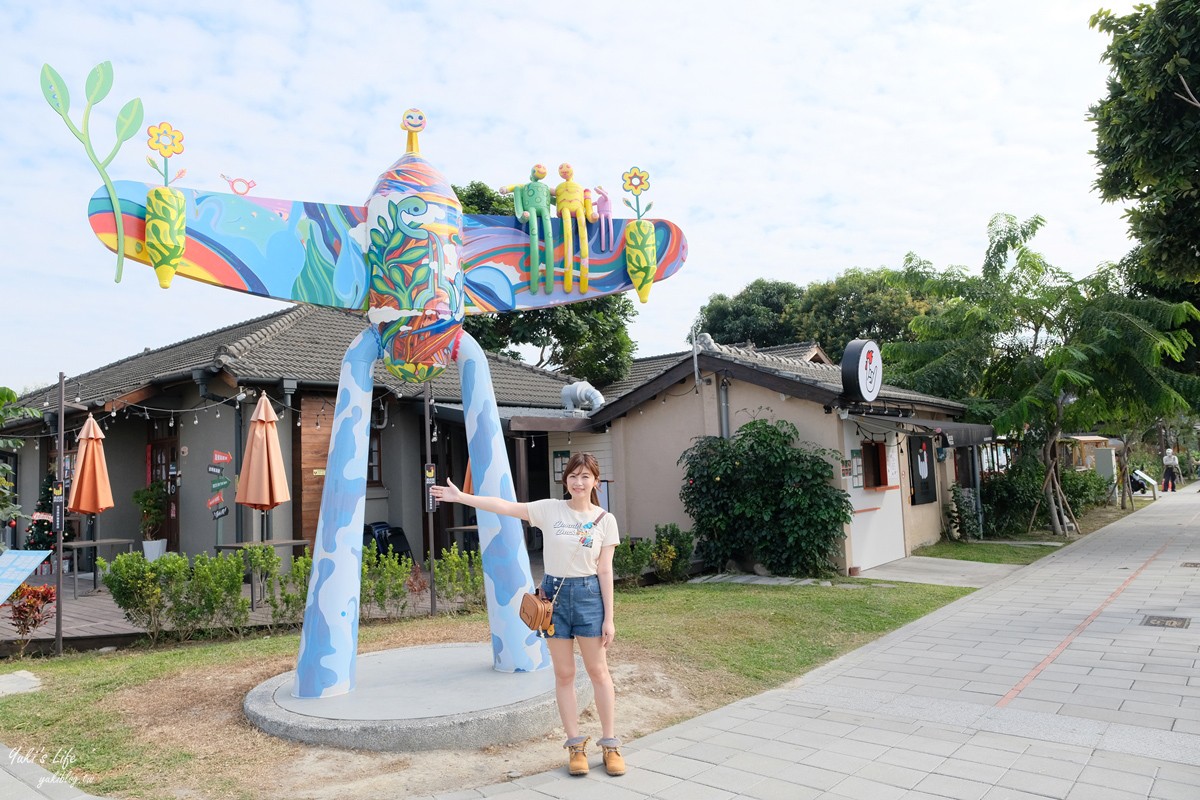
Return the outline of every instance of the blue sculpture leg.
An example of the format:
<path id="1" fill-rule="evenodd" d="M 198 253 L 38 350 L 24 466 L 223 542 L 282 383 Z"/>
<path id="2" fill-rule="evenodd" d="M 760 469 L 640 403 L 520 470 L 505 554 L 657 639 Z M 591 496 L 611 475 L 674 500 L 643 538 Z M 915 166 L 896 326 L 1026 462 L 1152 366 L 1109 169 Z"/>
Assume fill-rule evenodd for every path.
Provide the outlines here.
<path id="1" fill-rule="evenodd" d="M 373 365 L 381 353 L 377 329 L 371 328 L 358 335 L 349 347 L 342 363 L 317 530 L 293 695 L 304 699 L 341 695 L 354 689 L 358 634 L 359 608 L 370 410 L 373 387 Z"/>
<path id="2" fill-rule="evenodd" d="M 532 577 L 521 521 L 479 510 L 477 516 L 485 582 L 488 617 L 492 637 L 494 669 L 504 672 L 524 672 L 548 668 L 550 661 L 545 642 L 520 621 L 519 608 L 524 591 L 533 591 Z M 476 493 L 515 501 L 516 496 L 485 352 L 472 337 L 464 331 L 460 341 L 457 358 L 460 373 L 469 451 Z"/>

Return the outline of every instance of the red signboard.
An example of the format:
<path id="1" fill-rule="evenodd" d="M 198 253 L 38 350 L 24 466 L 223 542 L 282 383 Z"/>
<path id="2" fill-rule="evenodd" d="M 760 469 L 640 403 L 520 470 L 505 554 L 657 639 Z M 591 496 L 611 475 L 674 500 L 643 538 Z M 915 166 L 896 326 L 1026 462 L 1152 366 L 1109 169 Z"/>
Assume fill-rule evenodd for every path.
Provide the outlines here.
<path id="1" fill-rule="evenodd" d="M 219 492 L 207 501 L 207 507 L 211 509 L 216 506 L 221 504 L 223 501 L 223 492 Z"/>
<path id="2" fill-rule="evenodd" d="M 229 453 L 217 450 L 213 450 L 212 461 L 215 464 L 221 464 L 230 463 L 232 460 L 232 455 Z"/>

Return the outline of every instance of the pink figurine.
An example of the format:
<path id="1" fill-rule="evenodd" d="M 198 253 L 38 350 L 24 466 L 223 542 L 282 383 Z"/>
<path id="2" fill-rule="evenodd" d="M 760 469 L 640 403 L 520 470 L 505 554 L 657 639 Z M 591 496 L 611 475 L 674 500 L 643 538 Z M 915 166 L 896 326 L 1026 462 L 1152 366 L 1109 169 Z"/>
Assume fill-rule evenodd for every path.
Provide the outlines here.
<path id="1" fill-rule="evenodd" d="M 601 186 L 597 186 L 595 190 L 598 196 L 594 206 L 599 218 L 600 250 L 605 251 L 611 250 L 613 246 L 613 219 L 611 202 L 607 193 Z"/>

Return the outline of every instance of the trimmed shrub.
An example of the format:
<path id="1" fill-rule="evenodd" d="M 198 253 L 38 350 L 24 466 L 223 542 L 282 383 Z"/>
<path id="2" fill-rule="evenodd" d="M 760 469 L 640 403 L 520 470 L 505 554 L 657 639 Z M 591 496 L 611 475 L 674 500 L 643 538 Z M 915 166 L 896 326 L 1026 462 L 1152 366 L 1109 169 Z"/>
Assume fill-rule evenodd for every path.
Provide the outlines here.
<path id="1" fill-rule="evenodd" d="M 692 517 L 699 552 L 708 568 L 721 568 L 731 559 L 741 561 L 756 560 L 778 575 L 819 576 L 832 572 L 853 510 L 847 493 L 832 483 L 835 459 L 840 463 L 840 454 L 830 450 L 795 445 L 799 430 L 790 422 L 757 419 L 741 427 L 732 438 L 700 437 L 678 460 L 685 468 L 685 481 L 680 493 L 686 512 Z"/>

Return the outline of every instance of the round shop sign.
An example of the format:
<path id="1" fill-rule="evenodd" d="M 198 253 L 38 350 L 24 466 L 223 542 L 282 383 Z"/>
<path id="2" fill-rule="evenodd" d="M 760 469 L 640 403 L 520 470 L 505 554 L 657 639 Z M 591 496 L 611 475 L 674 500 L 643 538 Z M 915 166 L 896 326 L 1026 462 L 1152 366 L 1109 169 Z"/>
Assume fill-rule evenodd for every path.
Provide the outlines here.
<path id="1" fill-rule="evenodd" d="M 846 397 L 854 401 L 871 402 L 877 397 L 882 385 L 882 362 L 879 347 L 873 340 L 857 339 L 849 343 L 844 353 L 841 363 L 843 392 Z"/>

